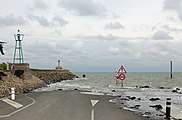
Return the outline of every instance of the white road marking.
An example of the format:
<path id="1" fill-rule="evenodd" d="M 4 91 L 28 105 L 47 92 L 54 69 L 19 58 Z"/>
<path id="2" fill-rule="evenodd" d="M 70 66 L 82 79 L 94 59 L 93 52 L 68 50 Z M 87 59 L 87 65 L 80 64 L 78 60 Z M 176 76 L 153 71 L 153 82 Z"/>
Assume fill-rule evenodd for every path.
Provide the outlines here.
<path id="1" fill-rule="evenodd" d="M 92 108 L 91 115 L 91 120 L 94 120 L 94 110 Z"/>
<path id="2" fill-rule="evenodd" d="M 93 108 L 99 101 L 100 100 L 91 100 L 91 103 L 93 107 L 92 108 L 91 114 L 91 120 L 94 120 L 94 109 Z"/>
<path id="3" fill-rule="evenodd" d="M 80 92 L 81 94 L 94 95 L 105 95 L 102 93 L 90 92 Z"/>
<path id="4" fill-rule="evenodd" d="M 100 101 L 98 100 L 91 100 L 91 103 L 93 107 Z"/>
<path id="5" fill-rule="evenodd" d="M 32 103 L 17 110 L 9 114 L 5 115 L 0 115 L 0 118 L 4 118 L 12 116 L 14 114 L 15 114 L 20 111 L 27 108 L 32 105 L 35 104 L 35 100 L 33 98 L 26 96 L 28 98 L 32 100 Z M 1 100 L 2 100 L 2 99 L 1 98 Z"/>
<path id="6" fill-rule="evenodd" d="M 7 99 L 3 99 L 1 100 L 8 104 L 18 109 L 19 107 L 20 109 L 23 105 L 19 103 L 6 98 Z"/>

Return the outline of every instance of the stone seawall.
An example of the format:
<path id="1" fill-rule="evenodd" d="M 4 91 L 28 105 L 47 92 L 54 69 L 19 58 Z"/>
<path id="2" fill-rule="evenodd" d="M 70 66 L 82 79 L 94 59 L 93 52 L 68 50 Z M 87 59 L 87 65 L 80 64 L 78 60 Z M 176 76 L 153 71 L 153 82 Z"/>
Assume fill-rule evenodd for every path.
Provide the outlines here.
<path id="1" fill-rule="evenodd" d="M 73 74 L 73 73 L 66 69 L 62 69 L 62 66 L 61 69 L 33 69 L 29 68 L 29 64 L 27 63 L 9 63 L 8 66 L 8 71 L 11 71 L 13 64 L 14 66 L 14 70 L 16 75 L 16 71 L 19 70 L 23 70 L 23 74 L 21 74 L 20 78 L 24 80 L 26 80 L 31 79 L 32 75 L 33 75 L 38 78 L 42 80 L 46 83 L 48 84 L 58 82 L 65 80 L 71 80 L 75 77 L 77 76 Z M 60 67 L 59 65 L 58 67 Z"/>
<path id="2" fill-rule="evenodd" d="M 35 89 L 40 88 L 46 85 L 44 81 L 32 75 L 30 79 L 22 79 L 18 77 L 15 76 L 17 75 L 12 75 L 12 73 L 7 71 L 3 73 L 7 76 L 3 76 L 1 80 L 0 81 L 0 98 L 2 97 L 6 97 L 10 95 L 11 93 L 11 91 L 10 91 L 12 87 L 15 88 L 15 94 L 20 94 L 24 93 L 29 92 Z"/>
<path id="3" fill-rule="evenodd" d="M 68 70 L 63 69 L 59 70 L 53 70 L 35 69 L 30 69 L 28 63 L 20 63 L 12 64 L 14 63 L 9 63 L 7 67 L 7 70 L 2 72 L 1 70 L 0 78 L 1 76 L 0 83 L 0 98 L 2 97 L 9 96 L 11 92 L 10 90 L 13 86 L 15 88 L 15 92 L 16 94 L 20 94 L 32 91 L 32 90 L 45 86 L 48 84 L 58 82 L 65 80 L 71 80 L 77 76 Z M 14 65 L 14 70 L 11 68 L 13 68 L 12 65 Z M 14 71 L 14 74 L 12 74 L 12 71 Z"/>
<path id="4" fill-rule="evenodd" d="M 61 70 L 49 70 L 41 69 L 43 70 L 39 69 L 30 69 L 30 71 L 32 74 L 33 75 L 44 81 L 44 82 L 48 84 L 58 82 L 60 82 L 64 80 L 74 80 L 72 79 L 76 77 L 76 75 L 75 75 L 68 70 L 63 70 L 65 69 Z"/>

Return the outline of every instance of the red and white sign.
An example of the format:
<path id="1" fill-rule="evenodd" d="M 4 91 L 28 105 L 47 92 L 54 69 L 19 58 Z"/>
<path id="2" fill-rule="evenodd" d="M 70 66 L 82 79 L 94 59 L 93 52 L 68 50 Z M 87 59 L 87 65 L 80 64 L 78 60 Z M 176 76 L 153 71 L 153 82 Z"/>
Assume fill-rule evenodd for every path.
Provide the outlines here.
<path id="1" fill-rule="evenodd" d="M 121 66 L 119 70 L 115 73 L 115 77 L 120 80 L 125 80 L 126 76 L 125 73 L 126 75 L 126 71 L 124 67 L 125 66 Z"/>

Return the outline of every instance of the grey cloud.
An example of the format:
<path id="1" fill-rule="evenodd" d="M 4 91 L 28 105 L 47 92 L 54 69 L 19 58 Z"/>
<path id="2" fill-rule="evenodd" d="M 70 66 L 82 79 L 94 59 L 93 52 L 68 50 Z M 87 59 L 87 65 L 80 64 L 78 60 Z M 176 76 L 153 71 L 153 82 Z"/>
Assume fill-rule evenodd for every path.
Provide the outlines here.
<path id="1" fill-rule="evenodd" d="M 49 23 L 48 19 L 43 16 L 38 16 L 30 15 L 29 18 L 33 20 L 37 20 L 40 25 L 46 27 L 50 26 L 50 21 Z"/>
<path id="2" fill-rule="evenodd" d="M 44 10 L 48 8 L 48 4 L 47 4 L 41 0 L 34 0 L 33 6 L 29 7 L 30 10 Z"/>
<path id="3" fill-rule="evenodd" d="M 115 40 L 119 38 L 120 37 L 118 37 L 111 34 L 106 35 L 108 36 L 100 35 L 95 36 L 100 40 Z"/>
<path id="4" fill-rule="evenodd" d="M 79 39 L 90 40 L 102 40 L 100 41 L 104 40 L 106 41 L 109 40 L 107 41 L 114 40 L 126 40 L 130 41 L 135 40 L 147 40 L 151 38 L 145 37 L 124 37 L 118 36 L 111 34 L 104 35 L 100 34 L 96 35 L 92 35 L 88 36 L 90 35 L 84 36 L 74 36 Z"/>
<path id="5" fill-rule="evenodd" d="M 32 63 L 41 63 L 46 65 L 42 67 L 48 67 L 48 64 L 53 64 L 49 62 L 55 60 L 55 62 L 59 59 L 61 59 L 61 61 L 64 61 L 64 64 L 75 64 L 75 62 L 76 60 L 78 65 L 79 64 L 85 63 L 85 60 L 88 60 L 89 54 L 81 49 L 77 49 L 79 48 L 76 46 L 78 41 L 72 40 L 64 40 L 60 39 L 53 42 L 47 42 L 53 40 L 51 39 L 46 39 L 46 37 L 44 38 L 40 38 L 39 40 L 33 39 L 35 40 L 30 43 L 25 43 L 24 46 L 25 56 L 26 60 L 30 61 Z M 81 58 L 83 59 L 80 59 Z"/>
<path id="6" fill-rule="evenodd" d="M 168 9 L 179 10 L 180 9 L 180 5 L 182 1 L 180 0 L 165 0 L 164 3 L 164 9 Z"/>
<path id="7" fill-rule="evenodd" d="M 125 27 L 118 22 L 112 22 L 105 25 L 106 30 L 107 29 L 123 29 Z"/>
<path id="8" fill-rule="evenodd" d="M 56 67 L 58 58 L 62 63 L 64 68 L 70 69 L 74 69 L 76 71 L 83 71 L 83 69 L 90 71 L 90 66 L 94 67 L 93 71 L 100 68 L 100 66 L 106 66 L 106 65 L 110 66 L 117 65 L 122 62 L 125 66 L 129 65 L 133 70 L 136 64 L 141 67 L 145 68 L 144 65 L 145 62 L 148 68 L 149 63 L 159 68 L 158 64 L 164 63 L 171 59 L 181 59 L 182 54 L 181 52 L 181 46 L 182 41 L 173 42 L 169 41 L 157 41 L 151 40 L 147 41 L 143 40 L 137 42 L 133 40 L 127 41 L 129 40 L 123 41 L 119 39 L 113 42 L 112 40 L 102 41 L 97 38 L 98 36 L 96 35 L 97 40 L 91 41 L 92 40 L 85 41 L 85 38 L 65 38 L 67 39 L 55 38 L 55 41 L 48 37 L 32 38 L 32 36 L 27 36 L 26 39 L 31 39 L 32 41 L 25 40 L 23 48 L 24 48 L 24 55 L 25 61 L 30 63 L 31 66 L 35 66 L 39 68 L 52 68 Z M 7 49 L 8 51 L 12 52 L 13 48 L 12 50 Z M 110 35 L 108 35 L 101 35 L 106 37 Z M 107 70 L 112 71 L 112 68 Z M 55 42 L 49 42 L 53 40 Z M 147 69 L 150 71 L 150 68 Z M 1 58 L 4 59 L 6 58 Z M 142 69 L 137 69 L 140 70 Z"/>
<path id="9" fill-rule="evenodd" d="M 28 17 L 32 20 L 36 20 L 41 26 L 48 27 L 55 26 L 59 26 L 63 27 L 65 25 L 69 23 L 61 17 L 60 16 L 56 16 L 52 19 L 50 20 L 49 21 L 46 17 L 42 16 L 29 15 Z"/>
<path id="10" fill-rule="evenodd" d="M 182 1 L 180 0 L 165 0 L 164 3 L 163 9 L 166 10 L 172 10 L 176 11 L 178 16 L 181 21 L 182 21 Z"/>
<path id="11" fill-rule="evenodd" d="M 25 25 L 26 24 L 26 20 L 22 17 L 16 17 L 12 14 L 2 17 L 0 17 L 0 26 L 12 26 L 21 25 Z"/>
<path id="12" fill-rule="evenodd" d="M 53 18 L 54 24 L 58 23 L 58 25 L 60 25 L 62 27 L 67 24 L 69 23 L 61 17 L 60 16 L 56 16 Z"/>
<path id="13" fill-rule="evenodd" d="M 175 27 L 171 27 L 168 25 L 164 25 L 161 27 L 169 31 L 176 32 L 182 32 L 182 29 L 179 29 Z"/>
<path id="14" fill-rule="evenodd" d="M 120 38 L 111 34 L 105 35 L 99 34 L 97 35 L 92 35 L 88 36 L 90 35 L 84 36 L 75 36 L 79 39 L 92 40 L 116 40 Z"/>
<path id="15" fill-rule="evenodd" d="M 37 19 L 39 22 L 39 24 L 46 27 L 50 25 L 49 21 L 44 17 L 42 15 L 41 17 L 37 17 Z"/>
<path id="16" fill-rule="evenodd" d="M 59 5 L 63 7 L 67 10 L 71 11 L 77 14 L 77 15 L 86 16 L 97 16 L 104 15 L 106 10 L 105 7 L 98 2 L 96 2 L 93 0 L 61 0 L 59 3 Z"/>
<path id="17" fill-rule="evenodd" d="M 174 39 L 170 36 L 169 36 L 167 32 L 162 31 L 158 31 L 154 33 L 152 37 L 152 39 L 159 40 L 165 40 Z"/>

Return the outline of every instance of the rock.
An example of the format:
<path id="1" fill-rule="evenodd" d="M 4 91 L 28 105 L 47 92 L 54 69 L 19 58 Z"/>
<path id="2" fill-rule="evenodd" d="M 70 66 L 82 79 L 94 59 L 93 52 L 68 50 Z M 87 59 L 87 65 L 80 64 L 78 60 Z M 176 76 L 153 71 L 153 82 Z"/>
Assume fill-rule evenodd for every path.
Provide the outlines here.
<path id="1" fill-rule="evenodd" d="M 159 110 L 163 109 L 162 105 L 151 105 L 148 107 L 156 108 L 154 109 Z"/>
<path id="2" fill-rule="evenodd" d="M 135 108 L 138 109 L 139 109 L 140 105 L 135 105 Z"/>
<path id="3" fill-rule="evenodd" d="M 0 71 L 0 76 L 7 76 L 4 72 Z"/>
<path id="4" fill-rule="evenodd" d="M 127 98 L 120 98 L 120 100 L 129 101 L 129 99 Z"/>
<path id="5" fill-rule="evenodd" d="M 164 117 L 163 116 L 165 115 L 163 114 L 156 114 L 156 116 Z"/>
<path id="6" fill-rule="evenodd" d="M 139 88 L 150 88 L 150 86 L 146 85 L 144 86 L 139 86 Z"/>
<path id="7" fill-rule="evenodd" d="M 58 91 L 62 91 L 64 89 L 59 88 Z"/>
<path id="8" fill-rule="evenodd" d="M 130 97 L 129 99 L 133 100 L 137 98 L 135 97 Z"/>
<path id="9" fill-rule="evenodd" d="M 133 100 L 137 98 L 133 96 L 126 96 L 131 100 Z"/>
<path id="10" fill-rule="evenodd" d="M 172 90 L 172 92 L 176 92 L 177 94 L 177 90 Z"/>
<path id="11" fill-rule="evenodd" d="M 164 87 L 159 87 L 159 89 L 164 89 Z"/>
<path id="12" fill-rule="evenodd" d="M 140 102 L 141 99 L 141 97 L 136 100 L 139 100 Z"/>
<path id="13" fill-rule="evenodd" d="M 84 74 L 81 76 L 84 78 L 87 76 Z"/>
<path id="14" fill-rule="evenodd" d="M 48 84 L 59 82 L 63 81 L 64 80 L 72 80 L 76 77 L 78 77 L 72 73 L 68 70 L 44 70 L 34 69 L 29 70 L 31 71 L 31 75 L 32 74 L 40 79 L 44 81 Z"/>
<path id="15" fill-rule="evenodd" d="M 152 101 L 156 101 L 161 99 L 159 98 L 151 98 L 148 100 Z"/>
<path id="16" fill-rule="evenodd" d="M 114 90 L 112 90 L 112 92 L 117 92 Z"/>
<path id="17" fill-rule="evenodd" d="M 181 94 L 180 88 L 175 88 L 171 91 L 174 93 L 178 93 Z"/>
<path id="18" fill-rule="evenodd" d="M 176 88 L 176 90 L 180 90 L 180 88 Z"/>
<path id="19" fill-rule="evenodd" d="M 151 115 L 151 112 L 146 112 L 141 115 L 145 116 Z"/>
<path id="20" fill-rule="evenodd" d="M 23 80 L 18 77 L 15 77 L 17 76 L 11 74 L 10 72 L 6 72 L 7 76 L 4 76 L 0 82 L 1 86 L 0 84 L 0 97 L 10 96 L 8 95 L 11 93 L 10 88 L 12 87 L 16 88 L 15 89 L 16 94 L 20 94 L 29 92 L 35 89 L 45 86 L 45 82 L 32 75 L 31 79 Z"/>

